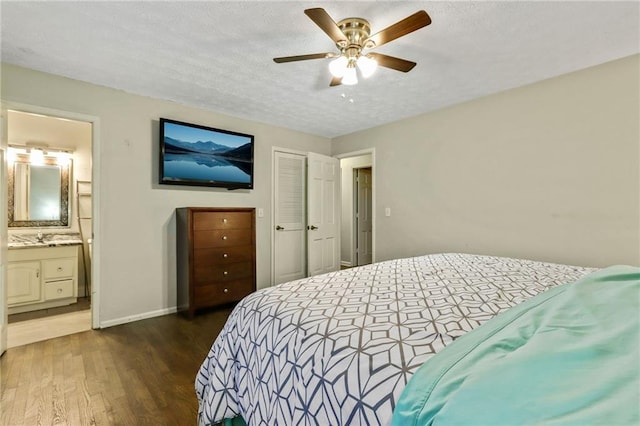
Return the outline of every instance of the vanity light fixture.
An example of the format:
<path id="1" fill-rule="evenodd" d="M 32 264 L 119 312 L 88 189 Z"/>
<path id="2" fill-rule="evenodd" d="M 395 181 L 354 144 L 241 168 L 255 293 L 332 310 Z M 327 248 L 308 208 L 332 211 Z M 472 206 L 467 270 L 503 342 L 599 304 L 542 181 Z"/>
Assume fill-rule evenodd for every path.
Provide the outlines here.
<path id="1" fill-rule="evenodd" d="M 44 156 L 45 154 L 43 150 L 39 149 L 31 149 L 29 154 L 30 164 L 35 165 L 43 165 L 44 163 Z"/>
<path id="2" fill-rule="evenodd" d="M 29 154 L 29 150 L 27 148 L 9 145 L 8 147 L 7 154 L 7 160 L 9 164 L 13 164 L 17 160 L 18 156 L 24 156 Z"/>
<path id="3" fill-rule="evenodd" d="M 48 154 L 56 159 L 57 164 L 65 166 L 70 164 L 70 161 L 73 155 L 68 152 L 64 151 L 58 151 L 56 152 L 49 152 Z"/>
<path id="4" fill-rule="evenodd" d="M 7 161 L 9 165 L 15 163 L 16 159 L 16 149 L 11 147 L 8 147 L 7 154 Z"/>
<path id="5" fill-rule="evenodd" d="M 58 156 L 57 161 L 58 165 L 64 166 L 68 166 L 70 164 L 71 160 L 71 156 L 69 155 L 66 155 L 62 156 Z"/>
<path id="6" fill-rule="evenodd" d="M 8 145 L 8 163 L 11 164 L 15 162 L 19 156 L 25 157 L 29 157 L 29 163 L 35 165 L 41 165 L 51 160 L 60 165 L 68 165 L 73 155 L 73 151 L 62 149 L 43 147 L 28 146 Z"/>

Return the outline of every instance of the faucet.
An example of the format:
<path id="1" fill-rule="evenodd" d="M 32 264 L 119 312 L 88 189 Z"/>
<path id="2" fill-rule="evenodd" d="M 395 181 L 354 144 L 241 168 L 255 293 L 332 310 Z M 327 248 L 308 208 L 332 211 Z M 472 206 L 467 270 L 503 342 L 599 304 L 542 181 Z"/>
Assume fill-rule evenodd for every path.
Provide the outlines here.
<path id="1" fill-rule="evenodd" d="M 44 235 L 43 234 L 41 230 L 38 230 L 37 235 L 37 241 L 39 242 L 43 242 Z"/>

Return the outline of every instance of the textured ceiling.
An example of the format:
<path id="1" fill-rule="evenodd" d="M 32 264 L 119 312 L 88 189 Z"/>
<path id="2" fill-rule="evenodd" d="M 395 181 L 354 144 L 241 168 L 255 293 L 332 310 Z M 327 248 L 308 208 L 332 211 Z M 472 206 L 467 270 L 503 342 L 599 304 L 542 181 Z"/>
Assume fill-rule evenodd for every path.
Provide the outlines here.
<path id="1" fill-rule="evenodd" d="M 335 137 L 620 58 L 640 52 L 640 1 L 573 2 L 520 1 L 500 2 L 410 2 L 400 1 L 352 2 L 274 2 L 270 1 L 182 2 L 127 1 L 123 2 L 7 2 L 0 2 L 2 61 L 101 85 L 327 137 Z M 329 87 L 328 59 L 279 64 L 272 62 L 273 57 L 336 51 L 332 41 L 302 11 L 312 7 L 323 7 L 336 21 L 355 16 L 369 20 L 374 33 L 421 9 L 428 11 L 433 24 L 387 44 L 374 51 L 415 61 L 419 64 L 408 74 L 382 68 L 355 86 Z"/>

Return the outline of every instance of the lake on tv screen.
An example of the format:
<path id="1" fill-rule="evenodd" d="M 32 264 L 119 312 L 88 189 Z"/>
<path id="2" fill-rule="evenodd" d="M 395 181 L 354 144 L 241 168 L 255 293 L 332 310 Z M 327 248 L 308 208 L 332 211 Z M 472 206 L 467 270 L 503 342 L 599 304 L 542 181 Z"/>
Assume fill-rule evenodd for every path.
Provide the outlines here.
<path id="1" fill-rule="evenodd" d="M 240 183 L 250 183 L 250 175 L 225 159 L 213 155 L 169 154 L 164 157 L 164 174 L 167 179 L 183 179 L 209 181 L 214 181 Z"/>

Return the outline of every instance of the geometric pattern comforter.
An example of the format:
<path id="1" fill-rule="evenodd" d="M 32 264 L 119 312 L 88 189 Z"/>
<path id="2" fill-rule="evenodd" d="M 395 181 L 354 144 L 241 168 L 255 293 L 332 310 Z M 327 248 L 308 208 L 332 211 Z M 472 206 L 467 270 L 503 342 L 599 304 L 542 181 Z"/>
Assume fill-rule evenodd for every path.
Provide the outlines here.
<path id="1" fill-rule="evenodd" d="M 258 291 L 245 298 L 236 306 L 197 374 L 195 385 L 199 402 L 198 423 L 207 426 L 241 414 L 248 425 L 384 425 L 389 423 L 397 400 L 412 374 L 428 359 L 456 338 L 480 325 L 499 313 L 554 286 L 575 281 L 596 269 L 508 258 L 452 253 L 393 260 L 294 281 Z"/>

